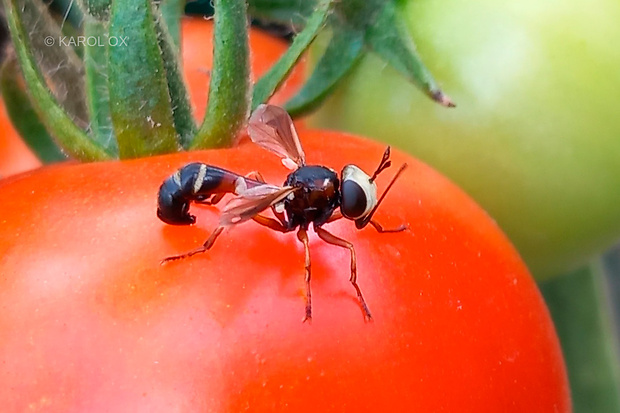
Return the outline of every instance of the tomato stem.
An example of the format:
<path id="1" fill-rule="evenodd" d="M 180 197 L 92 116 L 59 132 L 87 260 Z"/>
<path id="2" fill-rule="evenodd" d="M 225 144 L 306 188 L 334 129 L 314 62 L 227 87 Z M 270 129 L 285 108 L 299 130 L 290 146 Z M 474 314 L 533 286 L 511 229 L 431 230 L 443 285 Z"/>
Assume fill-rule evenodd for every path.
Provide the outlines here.
<path id="1" fill-rule="evenodd" d="M 87 100 L 90 118 L 90 129 L 92 138 L 104 147 L 107 152 L 114 157 L 118 157 L 118 148 L 111 119 L 110 106 L 110 98 L 108 84 L 108 52 L 107 44 L 99 47 L 85 47 L 84 52 L 84 59 Z M 85 36 L 92 38 L 104 39 L 107 32 L 107 28 L 105 23 L 94 18 L 90 15 L 86 15 L 83 23 Z"/>
<path id="2" fill-rule="evenodd" d="M 248 33 L 247 8 L 245 0 L 215 0 L 214 31 L 214 45 L 213 70 L 211 74 L 207 111 L 204 119 L 190 147 L 194 149 L 199 149 L 231 146 L 248 117 L 250 109 L 250 89 L 251 91 Z"/>

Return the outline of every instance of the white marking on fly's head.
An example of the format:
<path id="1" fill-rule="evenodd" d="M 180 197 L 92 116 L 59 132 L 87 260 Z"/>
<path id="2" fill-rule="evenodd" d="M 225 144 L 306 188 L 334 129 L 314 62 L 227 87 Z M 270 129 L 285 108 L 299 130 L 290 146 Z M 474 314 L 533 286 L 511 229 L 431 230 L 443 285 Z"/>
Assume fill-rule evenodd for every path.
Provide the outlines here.
<path id="1" fill-rule="evenodd" d="M 235 181 L 235 194 L 239 195 L 247 191 L 248 190 L 246 180 L 242 177 L 238 177 Z"/>
<path id="2" fill-rule="evenodd" d="M 181 179 L 181 170 L 177 170 L 172 177 L 174 183 L 181 187 L 182 184 Z"/>
<path id="3" fill-rule="evenodd" d="M 193 193 L 196 194 L 200 189 L 201 188 L 205 178 L 207 170 L 207 166 L 205 164 L 201 164 L 199 170 L 199 171 L 193 186 Z"/>
<path id="4" fill-rule="evenodd" d="M 277 213 L 283 213 L 285 211 L 285 207 L 283 202 L 281 202 L 274 205 L 274 208 Z"/>
<path id="5" fill-rule="evenodd" d="M 295 170 L 299 167 L 298 166 L 296 162 L 289 158 L 282 158 L 281 162 L 287 169 L 291 170 Z"/>
<path id="6" fill-rule="evenodd" d="M 330 179 L 329 178 L 325 178 L 323 182 L 323 186 L 326 187 L 327 187 L 330 182 Z"/>
<path id="7" fill-rule="evenodd" d="M 366 216 L 377 204 L 377 187 L 375 182 L 370 180 L 370 177 L 362 170 L 358 166 L 351 164 L 345 166 L 342 172 L 342 181 L 350 180 L 358 184 L 362 190 L 363 190 L 367 200 L 367 204 L 363 214 L 360 217 Z"/>
<path id="8" fill-rule="evenodd" d="M 293 200 L 295 197 L 295 196 L 294 192 L 291 192 L 291 193 L 287 195 L 287 199 L 289 200 Z"/>

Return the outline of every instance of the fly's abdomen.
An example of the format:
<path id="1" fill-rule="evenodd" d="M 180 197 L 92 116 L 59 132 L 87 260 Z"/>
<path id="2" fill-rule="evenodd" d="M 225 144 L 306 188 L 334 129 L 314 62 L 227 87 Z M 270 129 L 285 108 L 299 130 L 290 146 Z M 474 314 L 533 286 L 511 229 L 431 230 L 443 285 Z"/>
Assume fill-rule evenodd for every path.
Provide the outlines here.
<path id="1" fill-rule="evenodd" d="M 164 223 L 175 225 L 189 225 L 195 223 L 195 217 L 189 213 L 190 202 L 205 202 L 214 194 L 235 193 L 236 182 L 239 178 L 244 179 L 249 187 L 260 183 L 223 169 L 202 163 L 196 162 L 187 165 L 181 168 L 162 183 L 159 190 L 157 215 Z"/>

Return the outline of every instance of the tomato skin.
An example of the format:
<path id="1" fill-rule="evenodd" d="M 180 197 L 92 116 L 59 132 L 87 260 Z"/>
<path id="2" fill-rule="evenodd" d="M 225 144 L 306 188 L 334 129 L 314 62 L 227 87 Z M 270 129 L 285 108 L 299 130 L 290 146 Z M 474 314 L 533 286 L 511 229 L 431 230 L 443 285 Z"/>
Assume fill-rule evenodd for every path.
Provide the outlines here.
<path id="1" fill-rule="evenodd" d="M 619 87 L 620 50 L 608 40 L 619 38 L 620 8 L 615 0 L 598 0 L 592 3 L 527 0 L 518 2 L 487 0 L 458 0 L 436 1 L 403 1 L 403 11 L 422 57 L 446 93 L 456 101 L 458 107 L 448 110 L 432 102 L 418 90 L 374 56 L 369 56 L 358 66 L 329 103 L 309 122 L 311 126 L 342 130 L 376 138 L 399 147 L 428 163 L 453 180 L 494 217 L 520 252 L 535 277 L 542 279 L 574 269 L 611 246 L 620 239 L 620 138 L 620 117 L 613 115 Z"/>
<path id="2" fill-rule="evenodd" d="M 351 221 L 340 220 L 324 228 L 354 243 L 358 259 L 359 283 L 375 319 L 366 324 L 349 281 L 349 251 L 322 243 L 311 230 L 313 322 L 304 324 L 303 250 L 294 233 L 278 234 L 249 221 L 223 233 L 210 252 L 161 266 L 160 259 L 200 246 L 218 221 L 214 207 L 192 207 L 198 224 L 186 227 L 166 226 L 155 217 L 157 189 L 164 178 L 189 161 L 199 160 L 243 173 L 260 170 L 268 182 L 283 183 L 287 173 L 273 154 L 245 143 L 238 148 L 176 154 L 132 161 L 50 166 L 0 181 L 0 335 L 0 403 L 9 411 L 39 408 L 49 411 L 313 411 L 560 411 L 570 411 L 567 377 L 554 327 L 538 290 L 519 256 L 490 218 L 459 189 L 425 165 L 394 150 L 394 165 L 410 164 L 375 217 L 388 228 L 407 222 L 411 230 L 395 234 L 379 234 L 369 227 L 359 232 Z M 300 131 L 309 163 L 324 164 L 338 170 L 351 161 L 370 173 L 376 167 L 385 148 L 380 144 L 332 132 Z M 377 180 L 381 191 L 395 171 L 395 166 Z"/>

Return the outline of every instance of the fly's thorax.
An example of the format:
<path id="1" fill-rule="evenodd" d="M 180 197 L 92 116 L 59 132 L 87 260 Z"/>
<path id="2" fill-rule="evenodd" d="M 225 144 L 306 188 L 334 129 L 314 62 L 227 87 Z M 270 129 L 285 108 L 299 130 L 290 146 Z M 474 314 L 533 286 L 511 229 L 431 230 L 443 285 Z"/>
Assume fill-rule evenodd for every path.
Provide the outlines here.
<path id="1" fill-rule="evenodd" d="M 284 204 L 288 218 L 296 225 L 300 225 L 306 228 L 311 222 L 315 225 L 321 225 L 327 221 L 334 211 L 340 204 L 340 181 L 336 172 L 329 168 L 322 166 L 303 166 L 292 172 L 287 178 L 285 185 L 300 188 L 296 192 L 295 190 L 293 199 L 285 199 Z"/>

